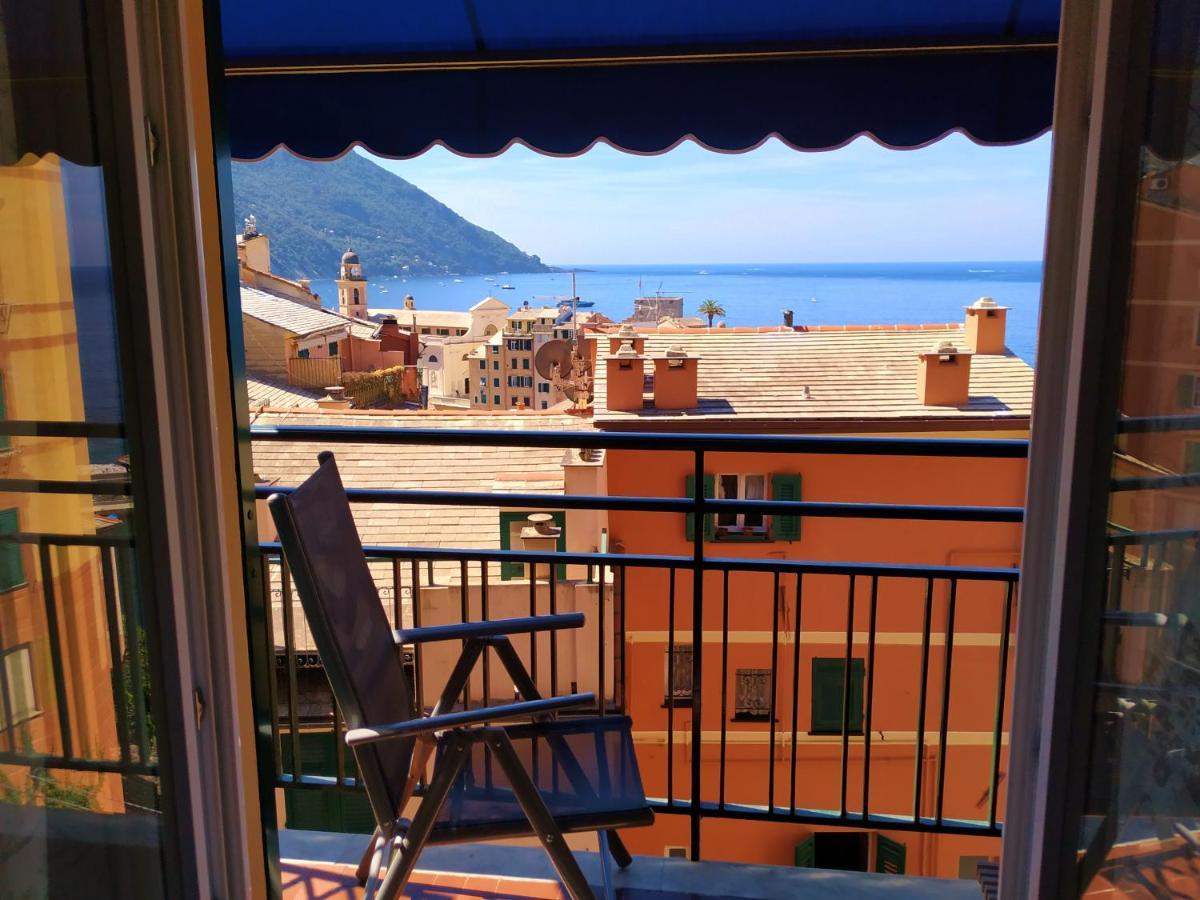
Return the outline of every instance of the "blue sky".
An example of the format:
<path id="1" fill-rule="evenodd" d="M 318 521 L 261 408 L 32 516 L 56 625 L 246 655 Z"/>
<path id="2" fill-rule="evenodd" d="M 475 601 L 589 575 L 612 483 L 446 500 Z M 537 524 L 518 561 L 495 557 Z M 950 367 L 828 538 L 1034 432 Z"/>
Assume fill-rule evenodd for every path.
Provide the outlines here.
<path id="1" fill-rule="evenodd" d="M 717 263 L 1032 260 L 1041 258 L 1050 152 L 1050 136 L 1012 147 L 980 147 L 957 133 L 920 150 L 890 151 L 863 137 L 838 150 L 806 153 L 794 151 L 774 139 L 746 154 L 718 154 L 687 141 L 666 154 L 643 158 L 598 145 L 580 157 L 553 159 L 516 145 L 495 159 L 463 158 L 437 146 L 414 160 L 376 160 L 469 219 L 552 263 Z"/>

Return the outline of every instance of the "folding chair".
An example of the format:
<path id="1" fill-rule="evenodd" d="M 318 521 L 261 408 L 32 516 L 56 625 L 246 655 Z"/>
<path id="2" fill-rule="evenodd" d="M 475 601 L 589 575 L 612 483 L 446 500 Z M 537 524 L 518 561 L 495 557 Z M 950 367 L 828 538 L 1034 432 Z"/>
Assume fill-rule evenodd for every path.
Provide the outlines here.
<path id="1" fill-rule="evenodd" d="M 538 837 L 572 898 L 593 896 L 562 835 L 591 829 L 598 831 L 605 893 L 612 896 L 611 858 L 623 867 L 632 861 L 614 829 L 650 824 L 654 817 L 646 802 L 630 734 L 631 720 L 622 716 L 556 718 L 559 711 L 592 705 L 593 693 L 542 699 L 508 637 L 582 626 L 583 614 L 568 614 L 391 630 L 372 579 L 332 452 L 320 453 L 318 470 L 290 494 L 273 494 L 268 501 L 285 557 L 334 694 L 347 724 L 346 744 L 352 748 L 378 826 L 358 871 L 370 897 L 392 900 L 402 891 L 426 842 L 477 841 L 524 835 Z M 406 644 L 462 640 L 463 650 L 430 714 L 415 710 L 402 670 L 401 649 Z M 475 664 L 490 649 L 494 651 L 523 699 L 519 702 L 478 709 L 456 709 Z M 410 821 L 403 816 L 432 757 L 433 771 Z"/>

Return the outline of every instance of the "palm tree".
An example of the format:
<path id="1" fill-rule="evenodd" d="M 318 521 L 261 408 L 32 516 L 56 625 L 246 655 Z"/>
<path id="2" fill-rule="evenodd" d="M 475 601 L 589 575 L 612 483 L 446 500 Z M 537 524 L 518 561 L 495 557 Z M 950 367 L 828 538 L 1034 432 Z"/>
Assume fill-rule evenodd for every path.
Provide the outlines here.
<path id="1" fill-rule="evenodd" d="M 709 298 L 703 301 L 698 308 L 698 312 L 702 315 L 706 315 L 708 319 L 708 324 L 711 329 L 713 323 L 714 317 L 720 317 L 724 318 L 727 314 L 726 311 L 717 300 Z"/>

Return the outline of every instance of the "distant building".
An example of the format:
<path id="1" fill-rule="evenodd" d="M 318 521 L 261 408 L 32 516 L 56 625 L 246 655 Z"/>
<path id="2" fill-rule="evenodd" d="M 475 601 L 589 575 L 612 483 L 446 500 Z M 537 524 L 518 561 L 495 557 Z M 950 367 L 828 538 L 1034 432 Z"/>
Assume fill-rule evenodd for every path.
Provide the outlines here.
<path id="1" fill-rule="evenodd" d="M 570 341 L 576 328 L 556 307 L 531 307 L 527 304 L 506 318 L 502 331 L 492 335 L 486 344 L 475 348 L 470 355 L 470 368 L 474 381 L 471 393 L 472 408 L 487 410 L 502 410 L 516 408 L 547 410 L 568 398 L 546 378 L 537 372 L 535 361 L 538 350 L 551 340 Z"/>
<path id="2" fill-rule="evenodd" d="M 632 323 L 642 323 L 655 324 L 665 317 L 678 318 L 683 317 L 683 298 L 679 296 L 665 296 L 658 295 L 638 297 L 634 299 L 634 305 L 633 314 L 624 321 Z"/>
<path id="3" fill-rule="evenodd" d="M 338 285 L 339 312 L 323 308 L 305 281 L 294 282 L 270 273 L 270 241 L 250 216 L 238 241 L 239 270 L 247 373 L 262 384 L 259 397 L 268 397 L 271 404 L 295 401 L 293 405 L 306 405 L 307 397 L 288 389 L 317 390 L 340 385 L 343 374 L 417 364 L 419 349 L 416 334 L 401 329 L 393 317 L 380 316 L 377 322 L 370 321 L 366 279 L 358 255 L 349 248 L 341 258 Z"/>

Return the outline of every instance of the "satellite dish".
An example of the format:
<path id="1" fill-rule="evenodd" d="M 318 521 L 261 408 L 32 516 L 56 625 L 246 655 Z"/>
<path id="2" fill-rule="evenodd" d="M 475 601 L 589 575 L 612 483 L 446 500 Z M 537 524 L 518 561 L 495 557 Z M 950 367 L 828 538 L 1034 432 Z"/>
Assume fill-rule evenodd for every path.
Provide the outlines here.
<path id="1" fill-rule="evenodd" d="M 539 375 L 548 381 L 553 380 L 553 366 L 557 364 L 559 378 L 566 378 L 572 370 L 570 345 L 567 341 L 560 339 L 553 339 L 546 342 L 536 351 L 534 359 L 534 366 Z"/>

